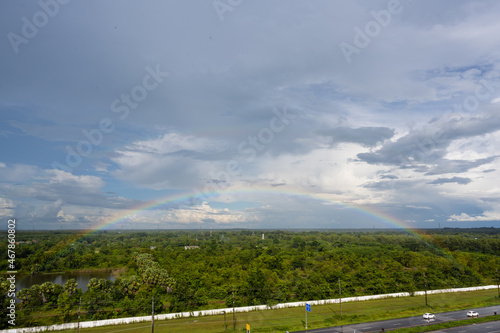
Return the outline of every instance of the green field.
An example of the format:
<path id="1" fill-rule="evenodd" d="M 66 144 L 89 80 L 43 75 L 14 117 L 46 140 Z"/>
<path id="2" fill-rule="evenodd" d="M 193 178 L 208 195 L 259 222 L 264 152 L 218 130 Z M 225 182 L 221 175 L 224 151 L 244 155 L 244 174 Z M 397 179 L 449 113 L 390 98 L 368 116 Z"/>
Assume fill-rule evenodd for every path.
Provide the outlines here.
<path id="1" fill-rule="evenodd" d="M 342 303 L 342 319 L 340 316 L 339 305 L 335 304 L 312 307 L 312 312 L 308 314 L 308 329 L 396 318 L 408 317 L 426 312 L 441 312 L 495 305 L 500 304 L 500 300 L 496 289 L 482 291 L 459 293 L 428 295 L 428 306 L 426 306 L 424 296 L 419 296 L 357 302 Z M 250 323 L 252 332 L 279 332 L 303 330 L 305 319 L 305 308 L 296 308 L 262 311 L 246 313 L 236 313 L 236 331 L 245 333 L 245 325 Z M 225 332 L 225 325 L 224 316 L 217 316 L 199 317 L 159 321 L 155 321 L 155 332 Z M 151 322 L 145 322 L 136 324 L 109 326 L 100 328 L 82 329 L 81 332 L 103 333 L 124 332 L 136 333 L 151 331 Z M 227 313 L 226 318 L 227 331 L 232 331 L 232 313 Z M 58 332 L 74 332 L 77 330 L 66 330 Z"/>

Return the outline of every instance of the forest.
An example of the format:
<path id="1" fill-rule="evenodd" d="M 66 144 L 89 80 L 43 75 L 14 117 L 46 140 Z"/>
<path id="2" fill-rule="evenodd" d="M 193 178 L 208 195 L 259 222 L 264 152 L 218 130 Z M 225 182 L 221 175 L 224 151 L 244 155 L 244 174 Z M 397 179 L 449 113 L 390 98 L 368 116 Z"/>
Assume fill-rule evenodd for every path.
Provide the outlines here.
<path id="1" fill-rule="evenodd" d="M 82 321 L 150 314 L 153 296 L 156 314 L 163 313 L 227 307 L 238 306 L 265 304 L 270 306 L 283 302 L 337 298 L 339 294 L 339 280 L 342 286 L 342 297 L 423 290 L 497 284 L 500 252 L 500 230 L 495 228 L 465 229 L 444 228 L 412 232 L 397 230 L 344 230 L 316 231 L 238 230 L 102 231 L 90 233 L 71 231 L 18 231 L 16 235 L 16 264 L 18 275 L 110 269 L 116 274 L 115 280 L 91 279 L 84 293 L 73 278 L 60 285 L 48 282 L 17 291 L 17 327 L 34 326 L 76 321 L 79 314 Z M 4 273 L 0 279 L 2 309 L 5 313 L 9 300 L 7 296 L 9 284 Z M 7 328 L 6 314 L 1 317 L 0 328 Z M 2 268 L 8 267 L 7 256 L 2 259 Z M 8 243 L 2 240 L 0 247 L 6 250 Z"/>

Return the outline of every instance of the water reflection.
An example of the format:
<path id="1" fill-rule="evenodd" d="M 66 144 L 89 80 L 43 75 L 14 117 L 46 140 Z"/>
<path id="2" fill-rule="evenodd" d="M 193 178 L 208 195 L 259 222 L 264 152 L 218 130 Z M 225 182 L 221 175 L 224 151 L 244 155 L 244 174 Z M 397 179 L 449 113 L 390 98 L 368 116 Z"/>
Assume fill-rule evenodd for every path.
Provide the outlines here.
<path id="1" fill-rule="evenodd" d="M 115 278 L 110 271 L 106 272 L 98 271 L 100 272 L 80 272 L 68 273 L 46 274 L 40 274 L 30 275 L 19 277 L 16 282 L 17 291 L 25 288 L 29 288 L 33 285 L 36 284 L 40 285 L 46 282 L 50 282 L 55 283 L 62 285 L 69 279 L 73 278 L 77 281 L 78 287 L 82 289 L 83 293 L 87 290 L 87 286 L 90 279 L 95 278 L 101 279 L 102 278 L 114 281 Z"/>

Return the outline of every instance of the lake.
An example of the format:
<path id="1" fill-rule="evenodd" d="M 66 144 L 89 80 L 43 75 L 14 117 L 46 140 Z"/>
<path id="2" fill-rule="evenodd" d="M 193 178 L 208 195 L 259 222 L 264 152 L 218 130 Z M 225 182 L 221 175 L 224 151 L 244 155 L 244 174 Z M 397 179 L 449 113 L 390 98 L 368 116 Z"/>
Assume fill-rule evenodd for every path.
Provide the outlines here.
<path id="1" fill-rule="evenodd" d="M 95 272 L 79 272 L 67 273 L 45 274 L 38 274 L 22 276 L 23 277 L 17 277 L 16 281 L 16 285 L 17 291 L 25 288 L 29 288 L 33 285 L 36 284 L 40 285 L 46 282 L 50 282 L 55 283 L 62 285 L 69 279 L 73 278 L 77 281 L 78 287 L 82 289 L 84 293 L 87 289 L 87 285 L 90 279 L 95 278 L 101 279 L 102 278 L 114 281 L 116 276 L 113 276 L 111 271 L 104 272 L 100 271 Z"/>

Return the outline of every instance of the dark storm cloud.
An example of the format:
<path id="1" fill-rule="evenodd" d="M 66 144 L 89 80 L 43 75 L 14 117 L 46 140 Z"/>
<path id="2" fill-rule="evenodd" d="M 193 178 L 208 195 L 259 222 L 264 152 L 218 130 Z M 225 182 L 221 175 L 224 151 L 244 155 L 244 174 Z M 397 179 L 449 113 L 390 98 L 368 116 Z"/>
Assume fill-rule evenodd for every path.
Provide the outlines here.
<path id="1" fill-rule="evenodd" d="M 383 175 L 379 177 L 382 179 L 397 179 L 400 178 L 394 175 Z"/>
<path id="2" fill-rule="evenodd" d="M 422 164 L 438 164 L 438 166 L 433 168 L 432 173 L 459 172 L 464 172 L 473 167 L 489 162 L 496 157 L 491 157 L 473 162 L 463 161 L 449 161 L 442 158 L 447 154 L 446 149 L 453 141 L 487 134 L 496 131 L 500 129 L 500 114 L 497 112 L 489 112 L 484 114 L 464 116 L 452 115 L 447 115 L 438 120 L 434 120 L 425 127 L 413 130 L 406 135 L 392 142 L 387 142 L 379 149 L 371 152 L 358 154 L 357 157 L 362 161 L 372 164 L 397 165 L 403 168 L 411 167 L 420 168 Z"/>
<path id="3" fill-rule="evenodd" d="M 450 173 L 463 173 L 469 171 L 470 169 L 478 167 L 482 165 L 490 163 L 500 156 L 496 155 L 497 156 L 493 156 L 486 158 L 480 159 L 472 161 L 460 160 L 452 160 L 442 159 L 438 160 L 437 166 L 429 169 L 426 173 L 426 175 L 434 175 Z"/>
<path id="4" fill-rule="evenodd" d="M 456 183 L 461 185 L 465 185 L 470 183 L 472 181 L 470 178 L 458 177 L 453 177 L 451 178 L 440 178 L 428 183 L 431 184 L 438 185 L 448 183 Z"/>
<path id="5" fill-rule="evenodd" d="M 353 128 L 340 126 L 335 128 L 318 131 L 318 134 L 329 137 L 331 140 L 331 145 L 335 146 L 340 143 L 356 143 L 366 147 L 372 147 L 390 138 L 394 135 L 394 130 L 386 127 L 367 127 Z"/>

